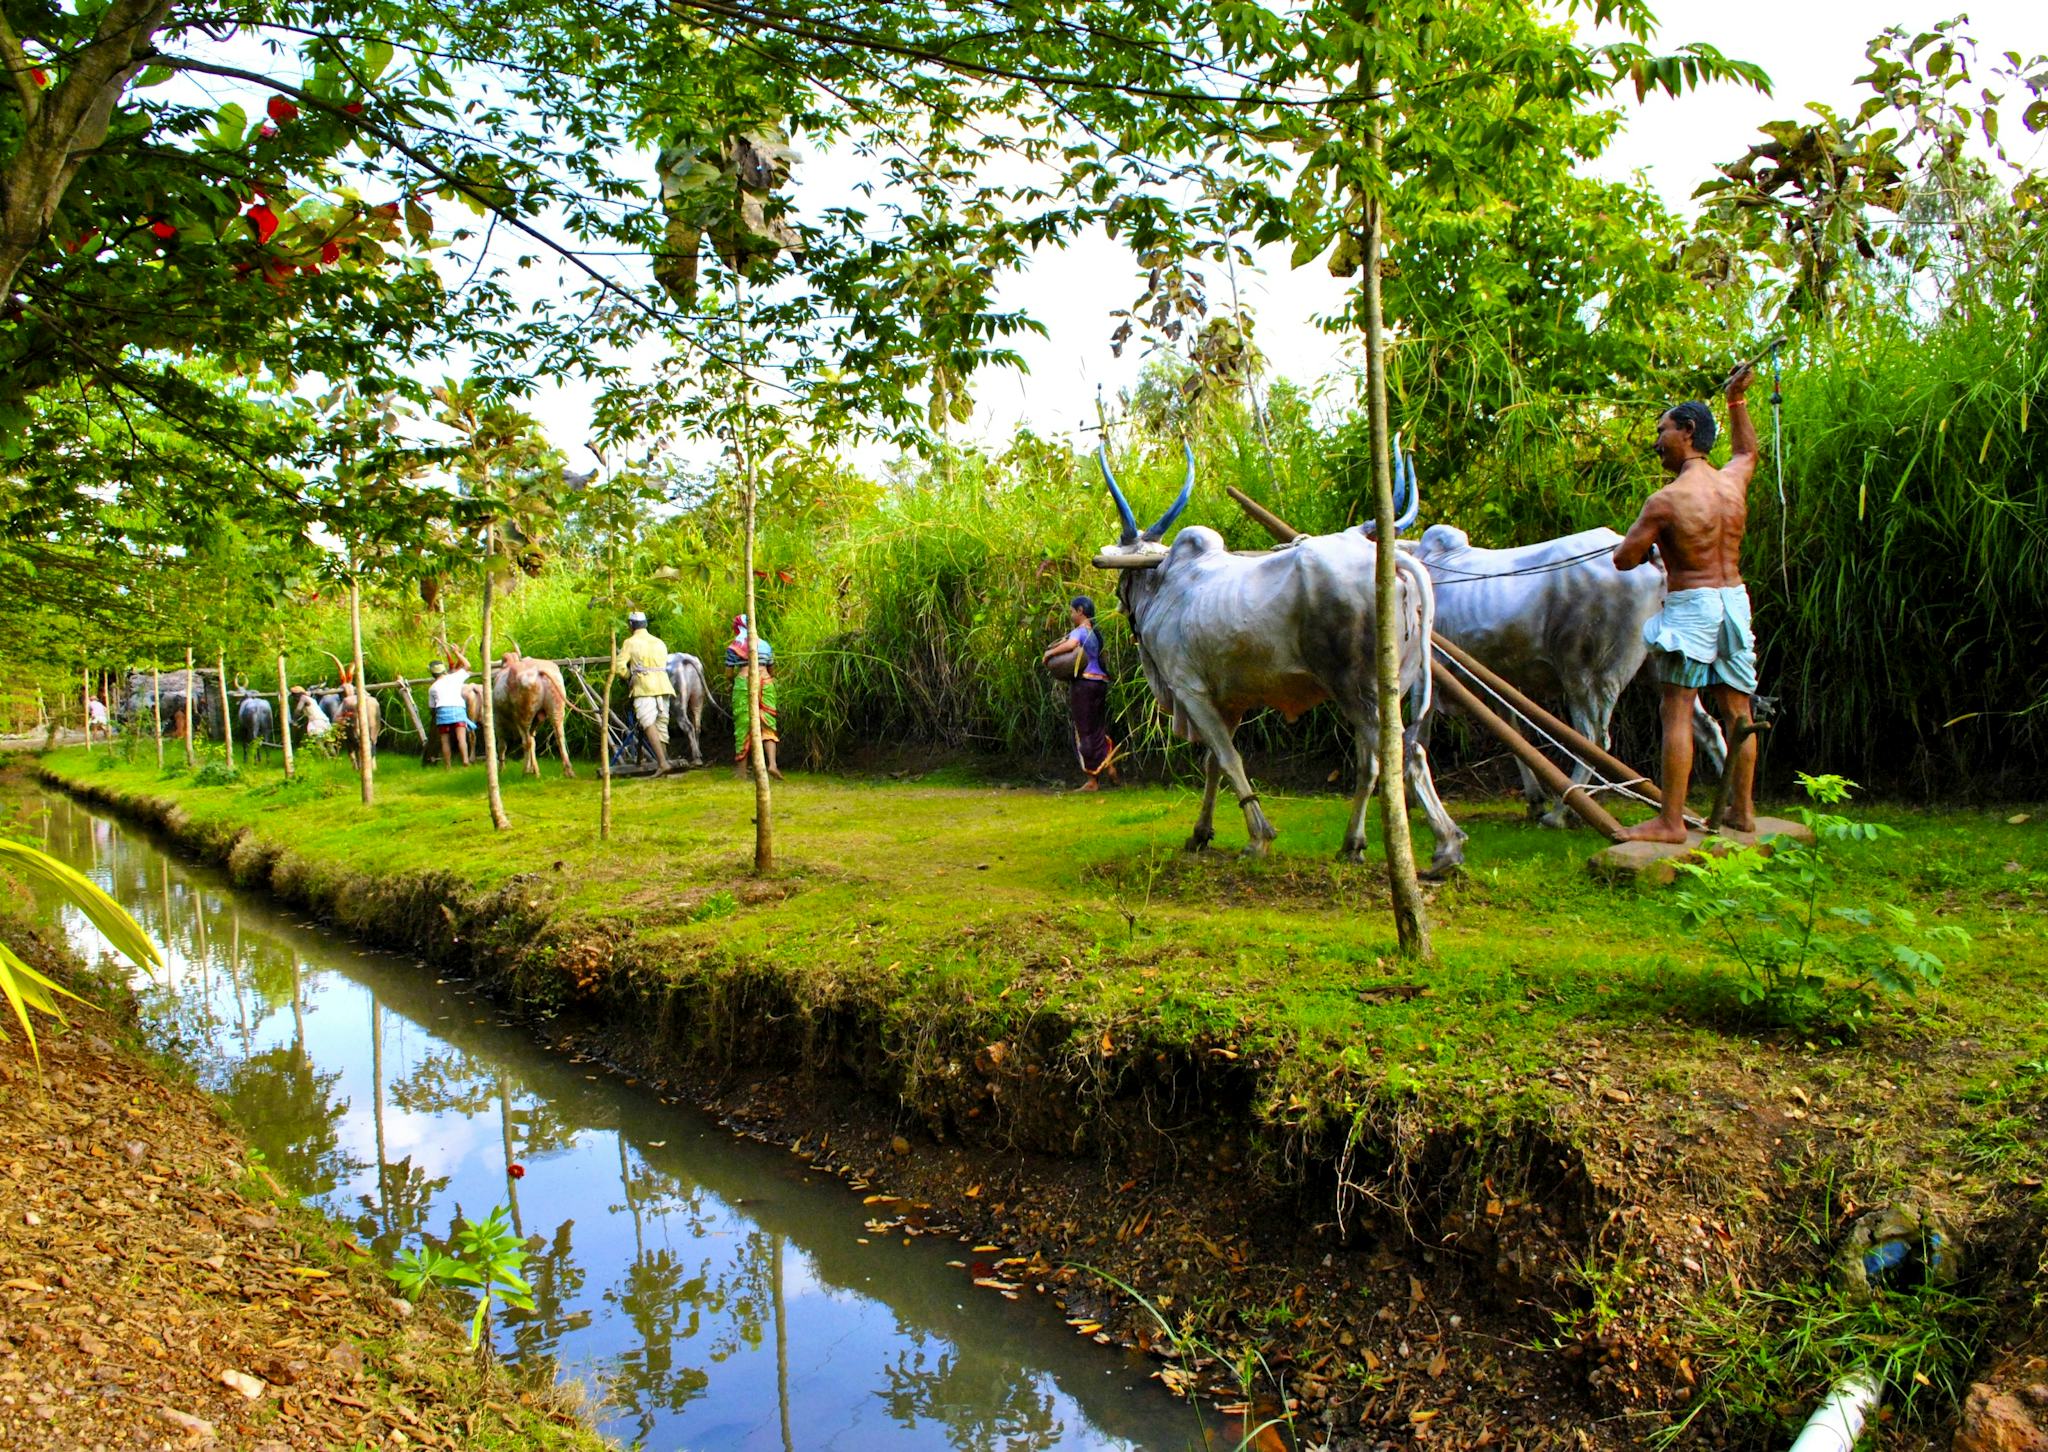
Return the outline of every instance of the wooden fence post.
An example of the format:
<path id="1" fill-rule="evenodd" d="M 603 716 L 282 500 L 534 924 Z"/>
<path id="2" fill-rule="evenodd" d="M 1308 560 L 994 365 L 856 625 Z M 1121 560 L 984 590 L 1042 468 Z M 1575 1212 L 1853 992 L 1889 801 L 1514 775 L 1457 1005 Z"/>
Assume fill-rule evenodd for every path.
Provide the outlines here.
<path id="1" fill-rule="evenodd" d="M 92 745 L 90 705 L 92 698 L 90 666 L 82 666 L 81 677 L 82 686 L 81 695 L 82 721 L 86 749 L 89 753 Z"/>
<path id="2" fill-rule="evenodd" d="M 233 773 L 233 725 L 229 710 L 228 684 L 225 670 L 224 649 L 217 654 L 217 672 L 221 696 L 221 710 L 223 718 L 223 740 L 227 770 Z"/>
<path id="3" fill-rule="evenodd" d="M 285 654 L 280 650 L 277 659 L 277 667 L 279 702 L 278 721 L 285 778 L 292 779 L 295 775 L 295 768 L 290 718 L 289 691 Z"/>
<path id="4" fill-rule="evenodd" d="M 194 653 L 189 644 L 185 652 L 185 673 L 183 721 L 183 735 L 186 764 L 189 769 L 197 765 L 197 755 L 193 739 L 196 707 L 195 696 L 200 683 L 195 668 Z"/>
<path id="5" fill-rule="evenodd" d="M 152 705 L 155 730 L 155 741 L 157 762 L 160 772 L 164 764 L 160 677 L 160 668 L 153 658 L 152 669 Z"/>
<path id="6" fill-rule="evenodd" d="M 599 746 L 601 789 L 600 840 L 608 840 L 611 834 L 612 814 L 611 765 L 612 746 L 610 736 L 611 714 L 611 690 L 617 658 L 617 633 L 615 624 L 611 632 L 611 660 L 607 664 Z"/>

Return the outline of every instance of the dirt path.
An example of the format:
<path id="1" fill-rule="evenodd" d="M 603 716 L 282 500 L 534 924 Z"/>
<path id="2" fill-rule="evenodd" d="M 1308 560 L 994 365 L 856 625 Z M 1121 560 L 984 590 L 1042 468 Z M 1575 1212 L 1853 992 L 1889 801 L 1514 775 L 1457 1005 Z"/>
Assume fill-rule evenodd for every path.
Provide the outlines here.
<path id="1" fill-rule="evenodd" d="M 42 1037 L 45 1077 L 41 1088 L 18 1035 L 0 1050 L 0 1448 L 327 1448 L 332 1447 L 596 1448 L 605 1445 L 548 1396 L 521 1391 L 503 1374 L 481 1374 L 451 1324 L 392 1299 L 387 1281 L 351 1251 L 346 1237 L 281 1194 L 199 1092 L 175 1084 L 82 1026 Z"/>

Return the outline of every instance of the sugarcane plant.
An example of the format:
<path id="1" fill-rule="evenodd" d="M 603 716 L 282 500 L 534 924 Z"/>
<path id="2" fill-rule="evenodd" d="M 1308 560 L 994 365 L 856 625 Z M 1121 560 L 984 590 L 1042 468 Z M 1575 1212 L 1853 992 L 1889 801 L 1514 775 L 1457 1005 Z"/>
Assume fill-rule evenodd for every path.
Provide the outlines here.
<path id="1" fill-rule="evenodd" d="M 67 902 L 79 909 L 117 952 L 140 968 L 152 970 L 163 966 L 162 955 L 144 931 L 120 905 L 82 873 L 34 847 L 0 837 L 0 865 L 52 887 Z M 40 1073 L 40 1056 L 30 1009 L 64 1022 L 60 998 L 92 1006 L 87 1001 L 25 962 L 6 942 L 0 940 L 0 990 L 21 1028 Z"/>

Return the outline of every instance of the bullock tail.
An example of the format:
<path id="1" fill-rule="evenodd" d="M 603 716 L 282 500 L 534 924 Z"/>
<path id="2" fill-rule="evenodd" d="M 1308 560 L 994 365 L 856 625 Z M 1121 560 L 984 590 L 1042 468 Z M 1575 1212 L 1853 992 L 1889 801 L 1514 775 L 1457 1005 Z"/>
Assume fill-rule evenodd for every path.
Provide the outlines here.
<path id="1" fill-rule="evenodd" d="M 1416 587 L 1420 617 L 1420 645 L 1422 653 L 1422 667 L 1411 693 L 1415 709 L 1415 719 L 1418 724 L 1424 720 L 1433 707 L 1433 677 L 1431 668 L 1436 610 L 1432 580 L 1427 570 L 1406 551 L 1396 548 L 1395 560 L 1397 576 L 1406 575 Z"/>

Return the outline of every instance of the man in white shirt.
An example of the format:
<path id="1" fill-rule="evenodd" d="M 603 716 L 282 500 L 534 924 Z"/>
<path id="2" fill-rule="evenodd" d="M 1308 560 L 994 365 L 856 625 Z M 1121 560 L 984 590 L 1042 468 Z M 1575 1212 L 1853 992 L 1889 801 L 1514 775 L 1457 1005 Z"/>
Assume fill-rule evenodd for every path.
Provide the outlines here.
<path id="1" fill-rule="evenodd" d="M 464 688 L 470 677 L 469 665 L 458 647 L 449 646 L 453 668 L 441 661 L 434 661 L 429 668 L 433 679 L 428 691 L 428 699 L 440 745 L 444 767 L 452 767 L 454 754 L 459 751 L 463 766 L 471 765 L 470 723 Z"/>

